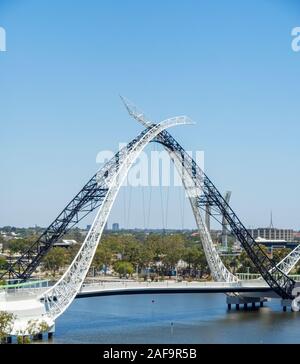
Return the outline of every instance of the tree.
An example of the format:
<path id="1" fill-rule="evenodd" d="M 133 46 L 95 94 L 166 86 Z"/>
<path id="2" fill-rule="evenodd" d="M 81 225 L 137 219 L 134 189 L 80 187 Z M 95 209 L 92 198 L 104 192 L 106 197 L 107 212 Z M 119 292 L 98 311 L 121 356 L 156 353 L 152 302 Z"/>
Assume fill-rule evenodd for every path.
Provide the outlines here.
<path id="1" fill-rule="evenodd" d="M 184 242 L 182 236 L 178 235 L 172 235 L 168 236 L 165 236 L 163 240 L 163 255 L 161 260 L 164 265 L 167 272 L 167 274 L 170 270 L 174 269 L 180 259 L 182 259 L 184 254 Z"/>
<path id="2" fill-rule="evenodd" d="M 9 313 L 5 311 L 0 311 L 0 342 L 3 342 L 5 338 L 9 335 L 14 323 L 15 317 L 12 313 Z"/>
<path id="3" fill-rule="evenodd" d="M 29 320 L 27 324 L 26 331 L 29 335 L 34 336 L 38 334 L 46 332 L 49 330 L 49 326 L 46 321 L 42 320 L 42 321 L 37 320 L 39 319 L 31 319 L 33 320 Z"/>
<path id="4" fill-rule="evenodd" d="M 142 244 L 139 250 L 138 263 L 138 267 L 141 268 L 148 268 L 153 260 L 153 253 L 148 247 L 146 244 Z"/>
<path id="5" fill-rule="evenodd" d="M 0 255 L 0 270 L 6 270 L 8 266 L 8 263 L 6 258 L 5 257 L 1 257 Z"/>
<path id="6" fill-rule="evenodd" d="M 233 258 L 230 263 L 230 265 L 229 263 L 231 273 L 235 275 L 237 269 L 239 265 L 239 263 L 237 257 L 233 257 Z"/>
<path id="7" fill-rule="evenodd" d="M 0 244 L 2 247 L 2 253 L 3 253 L 5 246 L 5 240 L 1 234 L 0 236 Z"/>
<path id="8" fill-rule="evenodd" d="M 132 275 L 132 274 L 134 271 L 133 265 L 129 262 L 125 261 L 117 261 L 114 265 L 114 270 L 121 276 L 119 277 L 123 277 L 127 275 Z"/>
<path id="9" fill-rule="evenodd" d="M 197 246 L 192 246 L 194 247 L 185 248 L 184 252 L 183 259 L 188 265 L 189 273 L 189 275 L 196 275 L 197 272 L 199 272 L 200 279 L 206 272 L 207 274 L 209 270 L 205 255 L 203 251 L 204 250 Z"/>
<path id="10" fill-rule="evenodd" d="M 30 238 L 22 239 L 11 239 L 13 240 L 9 241 L 8 248 L 13 254 L 22 254 L 26 252 L 36 239 L 35 237 L 28 237 Z"/>
<path id="11" fill-rule="evenodd" d="M 112 253 L 116 254 L 122 252 L 122 241 L 123 235 L 105 235 L 102 241 L 101 245 L 105 246 L 109 249 L 110 249 Z"/>
<path id="12" fill-rule="evenodd" d="M 58 270 L 66 264 L 66 253 L 64 249 L 65 248 L 56 247 L 52 249 L 48 253 L 44 258 L 43 263 L 43 270 L 46 271 L 48 270 L 52 272 L 52 273 L 54 277 Z"/>
<path id="13" fill-rule="evenodd" d="M 237 259 L 237 265 L 235 265 L 236 271 L 240 273 L 248 273 L 249 270 L 249 273 L 257 273 L 257 270 L 251 259 L 249 257 L 247 253 L 246 253 L 244 249 Z M 236 259 L 235 257 L 234 259 Z M 230 263 L 229 264 L 230 266 Z"/>
<path id="14" fill-rule="evenodd" d="M 162 236 L 155 234 L 149 234 L 151 235 L 147 236 L 145 243 L 146 249 L 148 249 L 151 253 L 153 262 L 158 262 L 161 260 L 161 256 L 165 253 L 164 251 L 164 247 L 163 240 Z"/>
<path id="15" fill-rule="evenodd" d="M 77 253 L 80 247 L 79 243 L 74 245 L 72 245 L 65 250 L 65 264 L 71 264 Z"/>
<path id="16" fill-rule="evenodd" d="M 139 265 L 141 250 L 142 247 L 140 243 L 134 238 L 125 243 L 122 256 L 122 259 L 129 261 L 136 267 Z"/>
<path id="17" fill-rule="evenodd" d="M 105 245 L 107 244 L 102 244 L 98 246 L 94 257 L 93 264 L 93 265 L 97 267 L 97 269 L 102 269 L 103 266 L 107 267 L 110 266 L 113 260 L 113 254 L 111 250 Z M 105 275 L 106 273 L 106 268 L 105 270 Z"/>
<path id="18" fill-rule="evenodd" d="M 288 255 L 291 251 L 291 249 L 285 248 L 280 248 L 282 249 L 275 248 L 277 249 L 273 249 L 273 259 L 275 263 L 276 264 L 277 264 Z"/>
<path id="19" fill-rule="evenodd" d="M 196 247 L 189 247 L 185 249 L 183 255 L 183 259 L 188 265 L 189 276 L 190 274 L 191 276 L 191 271 L 193 262 L 197 259 L 199 251 L 198 250 Z"/>

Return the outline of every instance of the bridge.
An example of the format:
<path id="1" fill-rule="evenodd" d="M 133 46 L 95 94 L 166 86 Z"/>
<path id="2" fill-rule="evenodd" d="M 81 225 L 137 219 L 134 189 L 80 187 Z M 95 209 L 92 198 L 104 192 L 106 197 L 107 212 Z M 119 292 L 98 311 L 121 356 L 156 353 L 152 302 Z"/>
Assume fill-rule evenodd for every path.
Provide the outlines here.
<path id="1" fill-rule="evenodd" d="M 180 144 L 175 140 L 167 130 L 173 126 L 193 124 L 187 116 L 179 116 L 156 123 L 147 119 L 144 113 L 140 111 L 126 99 L 122 98 L 125 106 L 130 115 L 144 126 L 144 130 L 123 148 L 94 175 L 44 232 L 18 260 L 10 264 L 8 270 L 1 275 L 0 279 L 6 278 L 20 280 L 24 282 L 28 281 L 44 257 L 62 236 L 91 212 L 98 209 L 90 229 L 83 243 L 73 261 L 59 280 L 51 287 L 44 289 L 27 299 L 20 297 L 8 295 L 3 291 L 0 296 L 1 310 L 14 313 L 17 317 L 8 335 L 28 332 L 28 325 L 34 320 L 39 324 L 45 323 L 50 332 L 54 330 L 55 320 L 66 311 L 75 298 L 95 294 L 121 293 L 146 292 L 171 292 L 206 291 L 227 293 L 227 305 L 235 304 L 263 302 L 267 296 L 281 299 L 283 307 L 291 306 L 294 311 L 299 311 L 300 289 L 297 282 L 288 274 L 300 258 L 300 247 L 298 246 L 286 257 L 276 265 L 255 241 L 231 207 L 228 198 L 224 198 L 212 182 Z M 87 287 L 83 285 L 98 245 L 101 241 L 102 232 L 119 190 L 131 167 L 145 147 L 152 142 L 160 143 L 168 153 L 180 176 L 190 203 L 206 258 L 214 281 L 207 284 L 198 283 L 193 286 L 179 285 L 175 287 L 164 286 L 153 288 L 146 285 L 106 289 Z M 251 283 L 242 281 L 228 270 L 215 248 L 203 215 L 203 210 L 213 216 L 219 213 L 241 244 L 262 277 Z"/>
<path id="2" fill-rule="evenodd" d="M 113 295 L 144 294 L 177 293 L 237 293 L 242 292 L 246 293 L 255 292 L 263 292 L 270 297 L 276 297 L 272 289 L 262 280 L 253 280 L 233 282 L 197 281 L 174 281 L 174 280 L 158 282 L 152 282 L 130 281 L 124 280 L 122 281 L 105 281 L 90 283 L 84 283 L 74 299 L 79 298 L 103 296 Z M 2 289 L 2 302 L 22 302 L 19 308 L 23 310 L 26 304 L 26 300 L 46 292 L 49 286 L 42 286 L 39 281 L 29 287 L 16 285 L 12 287 L 8 285 Z M 0 305 L 0 311 L 2 306 Z"/>
<path id="3" fill-rule="evenodd" d="M 157 294 L 192 293 L 248 293 L 257 292 L 269 295 L 274 291 L 263 281 L 260 282 L 234 282 L 230 283 L 226 282 L 151 282 L 130 282 L 93 284 L 84 284 L 76 297 L 77 298 L 92 297 L 114 295 L 143 294 Z"/>

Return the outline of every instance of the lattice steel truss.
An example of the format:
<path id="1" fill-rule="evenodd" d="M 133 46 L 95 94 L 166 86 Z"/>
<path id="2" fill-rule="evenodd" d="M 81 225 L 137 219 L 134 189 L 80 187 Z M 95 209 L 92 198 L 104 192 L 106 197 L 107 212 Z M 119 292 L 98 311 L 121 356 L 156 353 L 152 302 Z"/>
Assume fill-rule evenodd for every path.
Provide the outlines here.
<path id="1" fill-rule="evenodd" d="M 110 175 L 110 170 L 117 170 L 125 155 L 135 146 L 136 142 L 144 136 L 149 131 L 146 129 L 137 137 L 120 150 L 115 155 L 106 165 L 106 170 L 102 173 L 97 172 L 87 183 L 82 189 L 71 201 L 36 241 L 29 248 L 24 254 L 8 267 L 7 271 L 0 275 L 0 279 L 6 276 L 11 279 L 14 278 L 22 280 L 28 279 L 40 263 L 43 258 L 58 240 L 67 232 L 90 213 L 102 204 L 107 194 Z"/>
<path id="2" fill-rule="evenodd" d="M 170 153 L 174 153 L 180 156 L 181 164 L 188 173 L 194 182 L 192 186 L 194 190 L 193 195 L 189 194 L 192 207 L 196 221 L 199 220 L 198 225 L 199 231 L 203 242 L 207 241 L 207 245 L 213 246 L 209 238 L 210 235 L 203 220 L 200 221 L 196 207 L 207 206 L 213 207 L 220 213 L 230 226 L 233 233 L 243 246 L 243 247 L 264 279 L 275 292 L 282 298 L 293 298 L 292 291 L 295 285 L 295 281 L 286 275 L 282 268 L 289 268 L 291 264 L 285 265 L 285 262 L 280 262 L 278 265 L 266 255 L 259 245 L 253 238 L 229 205 L 212 182 L 200 168 L 191 157 L 171 135 L 165 129 L 157 136 L 156 141 L 162 144 Z M 147 127 L 155 124 L 147 119 L 144 113 L 139 111 L 135 106 L 131 104 L 124 97 L 122 99 L 130 115 Z M 219 255 L 211 250 L 207 256 L 208 264 L 214 255 L 214 269 L 218 267 L 217 261 L 220 261 L 219 272 L 224 279 L 233 279 L 222 273 L 224 265 L 221 260 L 218 259 Z M 286 258 L 289 262 L 299 254 L 299 250 L 295 248 L 291 258 Z"/>
<path id="3" fill-rule="evenodd" d="M 202 192 L 207 200 L 213 203 L 213 206 L 219 210 L 221 215 L 224 216 L 230 226 L 233 233 L 241 243 L 243 247 L 263 278 L 278 295 L 283 298 L 293 298 L 292 291 L 295 285 L 295 281 L 284 273 L 264 252 L 259 245 L 253 238 L 232 209 L 228 204 L 212 182 L 172 136 L 167 131 L 163 131 L 158 137 L 157 140 L 169 149 L 177 151 L 183 155 L 184 163 L 187 168 L 192 171 L 195 180 L 198 180 L 197 185 L 202 186 Z M 203 197 L 199 196 L 197 198 L 199 207 L 203 201 Z"/>

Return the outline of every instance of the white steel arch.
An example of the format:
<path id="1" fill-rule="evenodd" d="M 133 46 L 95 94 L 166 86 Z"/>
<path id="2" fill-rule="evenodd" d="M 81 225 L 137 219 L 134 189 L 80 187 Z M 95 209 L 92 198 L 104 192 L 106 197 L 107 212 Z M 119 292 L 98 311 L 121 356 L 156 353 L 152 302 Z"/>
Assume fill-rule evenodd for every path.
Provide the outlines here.
<path id="1" fill-rule="evenodd" d="M 289 274 L 290 272 L 295 266 L 298 262 L 300 258 L 300 244 L 299 244 L 286 256 L 277 264 L 277 267 L 281 269 L 285 274 Z"/>
<path id="2" fill-rule="evenodd" d="M 186 192 L 188 196 L 189 200 L 200 236 L 203 248 L 212 276 L 215 281 L 232 282 L 237 282 L 238 278 L 229 271 L 223 263 L 214 245 L 209 231 L 201 214 L 198 206 L 196 197 L 201 193 L 199 186 L 197 186 L 196 182 L 187 169 L 184 168 L 184 163 L 182 159 L 181 155 L 166 148 L 181 178 Z"/>
<path id="3" fill-rule="evenodd" d="M 106 196 L 98 211 L 91 228 L 86 237 L 84 242 L 73 261 L 67 270 L 56 284 L 44 293 L 41 297 L 44 301 L 46 309 L 45 317 L 54 320 L 58 317 L 68 308 L 79 291 L 92 261 L 110 211 L 117 196 L 119 190 L 130 168 L 139 155 L 149 142 L 153 140 L 160 132 L 172 126 L 192 123 L 187 117 L 183 116 L 169 119 L 152 126 L 136 144 L 131 150 L 125 153 L 119 164 L 119 169 L 112 171 L 110 175 L 106 178 L 108 191 Z"/>
<path id="4" fill-rule="evenodd" d="M 196 203 L 195 195 L 193 194 L 201 193 L 201 186 L 196 185 L 189 170 L 182 170 L 182 156 L 173 152 L 164 146 L 174 163 L 182 179 L 186 191 L 189 191 L 188 186 L 192 186 L 193 193 L 188 195 L 192 209 L 201 239 L 203 247 L 210 270 L 215 281 L 237 282 L 239 279 L 228 270 L 221 259 L 214 245 L 209 231 Z M 146 117 L 145 113 L 141 111 L 127 99 L 122 96 L 120 96 L 130 116 L 131 116 L 145 127 L 149 127 L 155 125 L 155 123 L 151 121 Z M 277 264 L 277 267 L 287 274 L 291 271 L 298 262 L 300 258 L 300 244 L 296 248 Z"/>

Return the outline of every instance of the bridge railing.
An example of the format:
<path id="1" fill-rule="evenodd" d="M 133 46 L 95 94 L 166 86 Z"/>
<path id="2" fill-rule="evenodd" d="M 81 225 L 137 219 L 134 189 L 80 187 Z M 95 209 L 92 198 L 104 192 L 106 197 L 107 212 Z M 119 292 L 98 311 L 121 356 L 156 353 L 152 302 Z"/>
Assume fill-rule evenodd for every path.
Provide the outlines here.
<path id="1" fill-rule="evenodd" d="M 236 273 L 235 275 L 237 276 L 239 280 L 243 281 L 248 280 L 253 280 L 261 278 L 261 276 L 260 274 L 252 273 Z M 300 275 L 298 274 L 294 275 L 289 275 L 289 277 L 295 280 L 295 281 L 300 282 Z"/>
<path id="2" fill-rule="evenodd" d="M 112 290 L 132 289 L 157 288 L 192 288 L 196 288 L 200 286 L 209 288 L 214 287 L 220 288 L 221 287 L 227 287 L 230 285 L 236 286 L 238 287 L 242 285 L 242 282 L 234 282 L 230 283 L 226 282 L 204 281 L 198 282 L 200 281 L 159 281 L 161 282 L 133 281 L 105 282 L 101 281 L 103 282 L 87 283 L 83 284 L 80 291 L 83 293 L 89 291 Z"/>
<path id="3" fill-rule="evenodd" d="M 21 283 L 21 279 L 19 283 L 18 280 L 14 280 L 10 282 L 9 281 L 4 285 L 0 285 L 0 292 L 4 292 L 5 294 L 14 295 L 21 295 L 19 296 L 28 295 L 34 295 L 45 289 L 50 286 L 50 281 L 48 280 L 32 280 L 25 282 Z"/>
<path id="4" fill-rule="evenodd" d="M 289 275 L 289 277 L 290 277 L 295 280 L 295 281 L 300 282 L 300 275 Z"/>
<path id="5" fill-rule="evenodd" d="M 243 281 L 246 280 L 252 280 L 256 279 L 261 278 L 261 275 L 260 274 L 250 273 L 237 273 L 234 275 L 236 275 L 238 279 Z"/>

